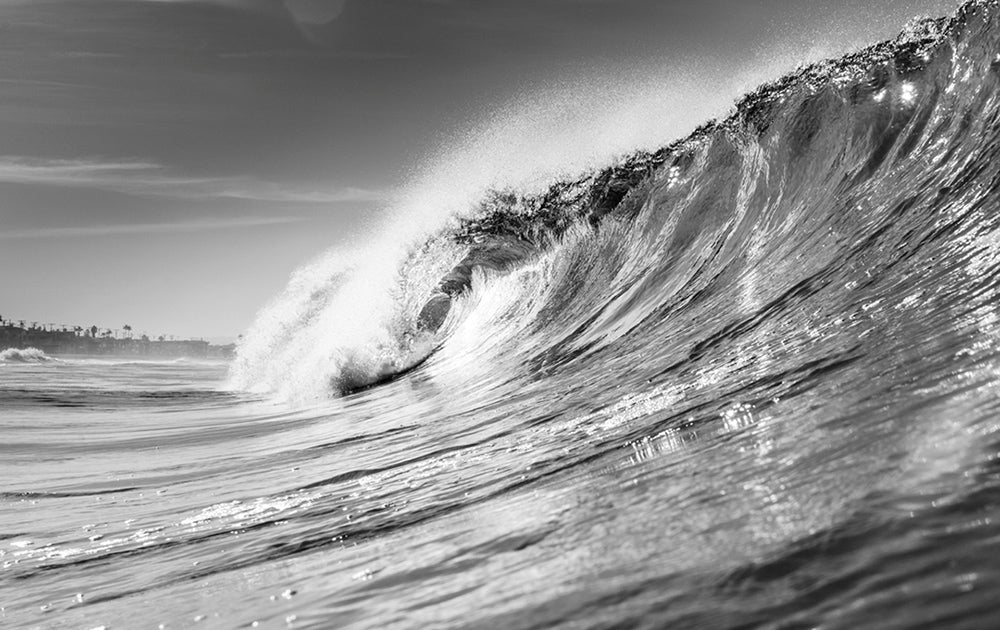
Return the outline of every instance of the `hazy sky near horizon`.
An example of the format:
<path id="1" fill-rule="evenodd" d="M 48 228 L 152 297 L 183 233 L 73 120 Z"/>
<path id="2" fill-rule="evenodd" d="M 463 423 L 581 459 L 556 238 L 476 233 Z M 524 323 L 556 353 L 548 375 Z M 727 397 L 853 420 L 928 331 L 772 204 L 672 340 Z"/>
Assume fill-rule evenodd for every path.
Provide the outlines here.
<path id="1" fill-rule="evenodd" d="M 543 171 L 580 154 L 596 160 L 637 145 L 653 147 L 680 136 L 754 86 L 802 63 L 893 36 L 911 16 L 951 13 L 955 0 L 506 0 L 0 0 L 0 314 L 9 319 L 118 328 L 127 322 L 139 333 L 232 338 L 250 325 L 256 311 L 283 288 L 291 271 L 328 248 L 355 246 L 400 212 L 413 180 L 434 176 L 434 162 L 446 161 L 451 147 L 464 146 L 463 163 L 489 171 L 505 160 Z"/>

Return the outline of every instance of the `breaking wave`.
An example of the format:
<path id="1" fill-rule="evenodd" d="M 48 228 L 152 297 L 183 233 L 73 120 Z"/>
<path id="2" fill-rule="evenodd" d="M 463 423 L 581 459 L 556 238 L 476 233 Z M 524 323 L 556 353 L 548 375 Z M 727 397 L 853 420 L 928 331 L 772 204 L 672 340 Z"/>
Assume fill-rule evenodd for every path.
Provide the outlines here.
<path id="1" fill-rule="evenodd" d="M 56 359 L 49 356 L 39 349 L 31 347 L 21 349 L 15 348 L 10 348 L 0 351 L 0 363 L 45 363 L 58 361 Z"/>
<path id="2" fill-rule="evenodd" d="M 240 347 L 229 378 L 234 388 L 309 398 L 349 392 L 411 368 L 433 354 L 420 369 L 455 387 L 489 387 L 490 379 L 534 375 L 597 382 L 610 370 L 652 382 L 662 378 L 723 379 L 736 373 L 749 382 L 776 371 L 794 370 L 806 348 L 832 361 L 909 355 L 915 340 L 936 338 L 923 327 L 932 322 L 981 315 L 976 326 L 995 327 L 1000 213 L 996 212 L 1000 182 L 999 26 L 994 2 L 971 2 L 951 18 L 914 20 L 898 37 L 837 59 L 806 66 L 743 97 L 725 119 L 706 123 L 684 139 L 655 151 L 642 151 L 579 176 L 485 191 L 473 204 L 459 182 L 441 197 L 437 223 L 398 227 L 367 249 L 327 255 L 296 272 L 284 293 L 263 310 Z M 420 323 L 421 310 L 434 295 L 447 303 L 446 313 L 432 328 Z"/>

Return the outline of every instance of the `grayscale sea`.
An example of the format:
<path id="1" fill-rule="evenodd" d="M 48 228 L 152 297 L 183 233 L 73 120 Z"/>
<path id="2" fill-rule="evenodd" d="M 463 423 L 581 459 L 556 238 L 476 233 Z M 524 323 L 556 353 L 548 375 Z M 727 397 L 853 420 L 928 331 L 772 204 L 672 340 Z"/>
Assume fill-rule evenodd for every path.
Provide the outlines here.
<path id="1" fill-rule="evenodd" d="M 954 17 L 914 23 L 896 39 L 798 71 L 747 96 L 731 115 L 656 153 L 638 155 L 541 196 L 497 195 L 462 232 L 450 225 L 395 259 L 386 255 L 305 267 L 259 317 L 232 362 L 53 356 L 23 348 L 0 353 L 0 626 L 7 628 L 990 628 L 1000 624 L 1000 8 L 981 0 L 963 6 Z M 438 330 L 419 332 L 415 314 L 440 279 L 476 250 L 467 290 L 446 296 L 451 308 Z"/>

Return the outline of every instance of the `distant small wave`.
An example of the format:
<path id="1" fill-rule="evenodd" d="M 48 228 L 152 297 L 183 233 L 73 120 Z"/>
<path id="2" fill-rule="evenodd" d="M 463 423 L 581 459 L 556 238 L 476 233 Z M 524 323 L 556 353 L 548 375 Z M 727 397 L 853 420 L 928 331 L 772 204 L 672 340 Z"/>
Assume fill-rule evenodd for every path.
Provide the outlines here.
<path id="1" fill-rule="evenodd" d="M 21 349 L 15 348 L 10 348 L 0 351 L 0 363 L 43 363 L 56 362 L 59 360 L 49 356 L 40 349 L 31 347 Z"/>

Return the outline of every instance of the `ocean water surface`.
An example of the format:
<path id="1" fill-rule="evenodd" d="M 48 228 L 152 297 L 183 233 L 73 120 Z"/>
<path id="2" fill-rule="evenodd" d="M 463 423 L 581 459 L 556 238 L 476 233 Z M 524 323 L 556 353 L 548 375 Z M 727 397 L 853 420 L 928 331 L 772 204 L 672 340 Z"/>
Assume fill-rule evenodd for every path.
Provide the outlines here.
<path id="1" fill-rule="evenodd" d="M 683 141 L 535 191 L 499 190 L 424 235 L 352 257 L 333 254 L 303 267 L 256 321 L 232 363 L 48 356 L 28 349 L 7 349 L 0 362 L 0 626 L 55 628 L 465 628 L 993 627 L 1000 616 L 1000 52 L 1000 10 L 993 1 L 967 3 L 953 17 L 913 22 L 899 37 L 844 57 L 803 68 L 746 96 L 726 119 L 706 124 Z M 433 296 L 448 302 L 447 316 L 429 328 L 418 315 Z"/>

